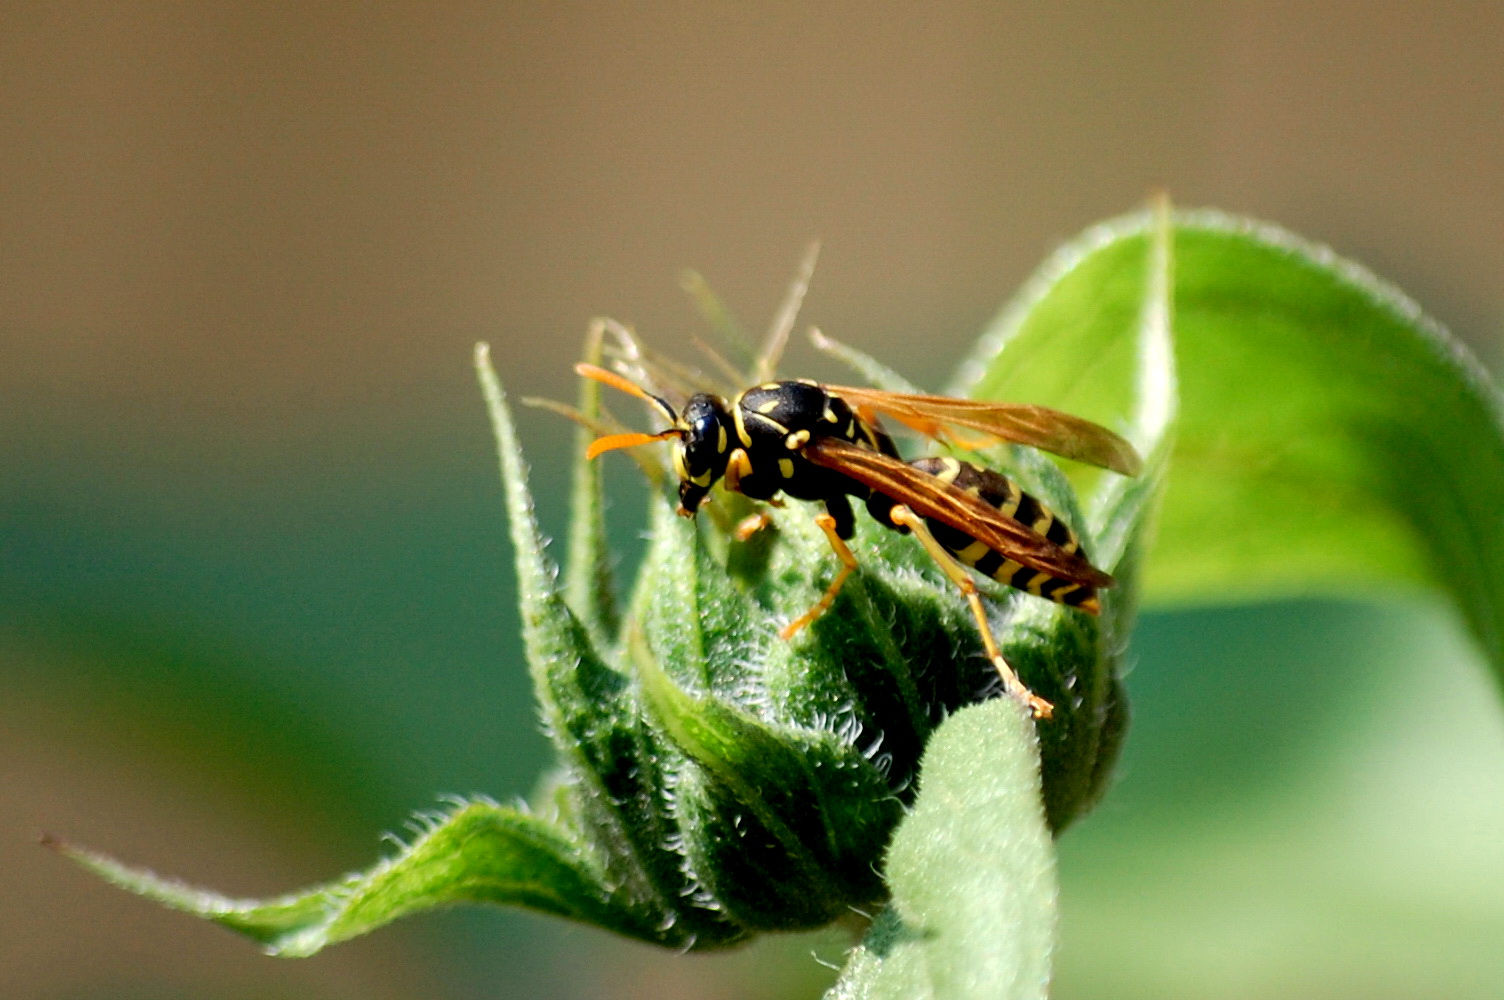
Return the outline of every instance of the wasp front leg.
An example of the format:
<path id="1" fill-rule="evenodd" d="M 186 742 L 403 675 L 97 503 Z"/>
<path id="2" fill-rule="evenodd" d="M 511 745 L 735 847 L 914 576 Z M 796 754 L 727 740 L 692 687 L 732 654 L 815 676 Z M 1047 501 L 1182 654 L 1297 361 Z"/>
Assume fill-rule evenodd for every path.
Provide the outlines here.
<path id="1" fill-rule="evenodd" d="M 723 480 L 724 488 L 731 492 L 741 493 L 741 480 L 752 473 L 752 463 L 746 451 L 741 448 L 736 448 L 730 455 L 727 462 Z"/>
<path id="2" fill-rule="evenodd" d="M 805 627 L 825 613 L 832 605 L 850 574 L 858 565 L 856 558 L 839 533 L 837 519 L 828 512 L 815 516 L 815 523 L 825 534 L 841 563 L 841 567 L 822 597 L 808 610 L 783 628 L 779 634 L 782 639 L 789 640 Z"/>
<path id="3" fill-rule="evenodd" d="M 964 595 L 972 611 L 988 657 L 992 662 L 1007 693 L 1028 708 L 1035 718 L 1050 718 L 1053 712 L 1053 704 L 1036 695 L 1025 686 L 1003 656 L 992 632 L 977 586 L 965 569 L 933 536 L 923 518 L 915 514 L 906 506 L 896 504 L 888 515 L 893 524 L 910 530 L 934 560 Z"/>
<path id="4" fill-rule="evenodd" d="M 737 523 L 733 531 L 733 537 L 739 542 L 747 542 L 757 534 L 772 525 L 772 516 L 764 510 L 747 516 Z"/>

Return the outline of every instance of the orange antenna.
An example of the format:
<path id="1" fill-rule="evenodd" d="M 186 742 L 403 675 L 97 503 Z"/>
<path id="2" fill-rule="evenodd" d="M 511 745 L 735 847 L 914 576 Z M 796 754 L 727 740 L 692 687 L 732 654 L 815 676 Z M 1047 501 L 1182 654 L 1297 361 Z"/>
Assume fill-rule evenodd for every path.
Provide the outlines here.
<path id="1" fill-rule="evenodd" d="M 593 459 L 608 451 L 630 448 L 649 443 L 671 439 L 680 435 L 679 429 L 671 429 L 655 434 L 636 432 L 608 435 L 598 438 L 589 445 L 586 452 L 587 459 Z"/>
<path id="2" fill-rule="evenodd" d="M 672 406 L 664 399 L 648 392 L 628 379 L 618 374 L 591 364 L 582 362 L 575 365 L 575 371 L 581 376 L 592 379 L 653 404 L 667 419 L 670 423 L 677 423 L 678 417 Z M 649 440 L 662 440 L 660 435 Z M 632 445 L 619 445 L 615 447 L 628 447 Z"/>
<path id="3" fill-rule="evenodd" d="M 676 413 L 667 401 L 646 391 L 625 377 L 594 365 L 582 362 L 575 365 L 575 371 L 580 375 L 602 383 L 649 402 L 661 412 L 674 427 L 655 434 L 635 432 L 606 435 L 593 441 L 586 451 L 587 459 L 593 459 L 606 452 L 623 449 L 682 436 Z"/>

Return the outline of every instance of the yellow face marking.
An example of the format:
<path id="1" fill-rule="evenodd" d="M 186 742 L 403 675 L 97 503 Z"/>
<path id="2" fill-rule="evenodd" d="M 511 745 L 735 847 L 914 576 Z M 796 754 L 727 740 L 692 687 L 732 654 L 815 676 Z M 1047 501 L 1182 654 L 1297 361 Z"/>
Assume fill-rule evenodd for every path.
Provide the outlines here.
<path id="1" fill-rule="evenodd" d="M 726 431 L 723 424 L 717 423 L 717 451 L 722 454 L 726 452 L 728 443 Z"/>
<path id="2" fill-rule="evenodd" d="M 794 464 L 792 460 L 787 458 L 782 458 L 777 461 L 783 479 L 790 479 L 794 477 Z"/>

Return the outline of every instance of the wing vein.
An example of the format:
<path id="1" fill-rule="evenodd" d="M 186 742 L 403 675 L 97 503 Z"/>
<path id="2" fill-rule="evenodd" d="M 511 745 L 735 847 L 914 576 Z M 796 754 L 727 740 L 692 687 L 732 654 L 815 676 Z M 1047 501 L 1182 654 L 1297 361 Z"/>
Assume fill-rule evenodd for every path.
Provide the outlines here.
<path id="1" fill-rule="evenodd" d="M 978 497 L 904 463 L 899 459 L 833 438 L 816 438 L 807 444 L 802 453 L 815 464 L 835 470 L 923 515 L 963 532 L 1018 563 L 1073 583 L 1102 588 L 1113 586 L 1113 577 L 1093 566 L 1079 554 L 1069 552 L 1021 522 L 1008 517 Z"/>

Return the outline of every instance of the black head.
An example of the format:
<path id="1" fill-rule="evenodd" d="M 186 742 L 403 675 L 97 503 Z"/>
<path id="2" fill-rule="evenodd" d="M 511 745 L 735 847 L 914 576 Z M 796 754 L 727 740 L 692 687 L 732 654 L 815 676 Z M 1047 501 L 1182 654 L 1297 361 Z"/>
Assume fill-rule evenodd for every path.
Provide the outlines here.
<path id="1" fill-rule="evenodd" d="M 678 415 L 666 400 L 645 390 L 625 377 L 586 362 L 575 366 L 580 375 L 613 387 L 648 402 L 672 424 L 668 429 L 652 434 L 636 432 L 612 434 L 596 439 L 587 450 L 587 457 L 592 459 L 605 452 L 660 441 L 677 439 L 674 455 L 674 470 L 680 481 L 680 515 L 693 517 L 704 501 L 714 483 L 725 475 L 731 451 L 731 443 L 735 425 L 726 400 L 710 394 L 699 393 L 692 396 Z"/>
<path id="2" fill-rule="evenodd" d="M 674 471 L 679 478 L 680 514 L 693 517 L 716 481 L 724 475 L 730 454 L 734 431 L 733 421 L 725 400 L 713 395 L 700 393 L 690 398 L 676 421 L 679 440 L 674 452 Z"/>

